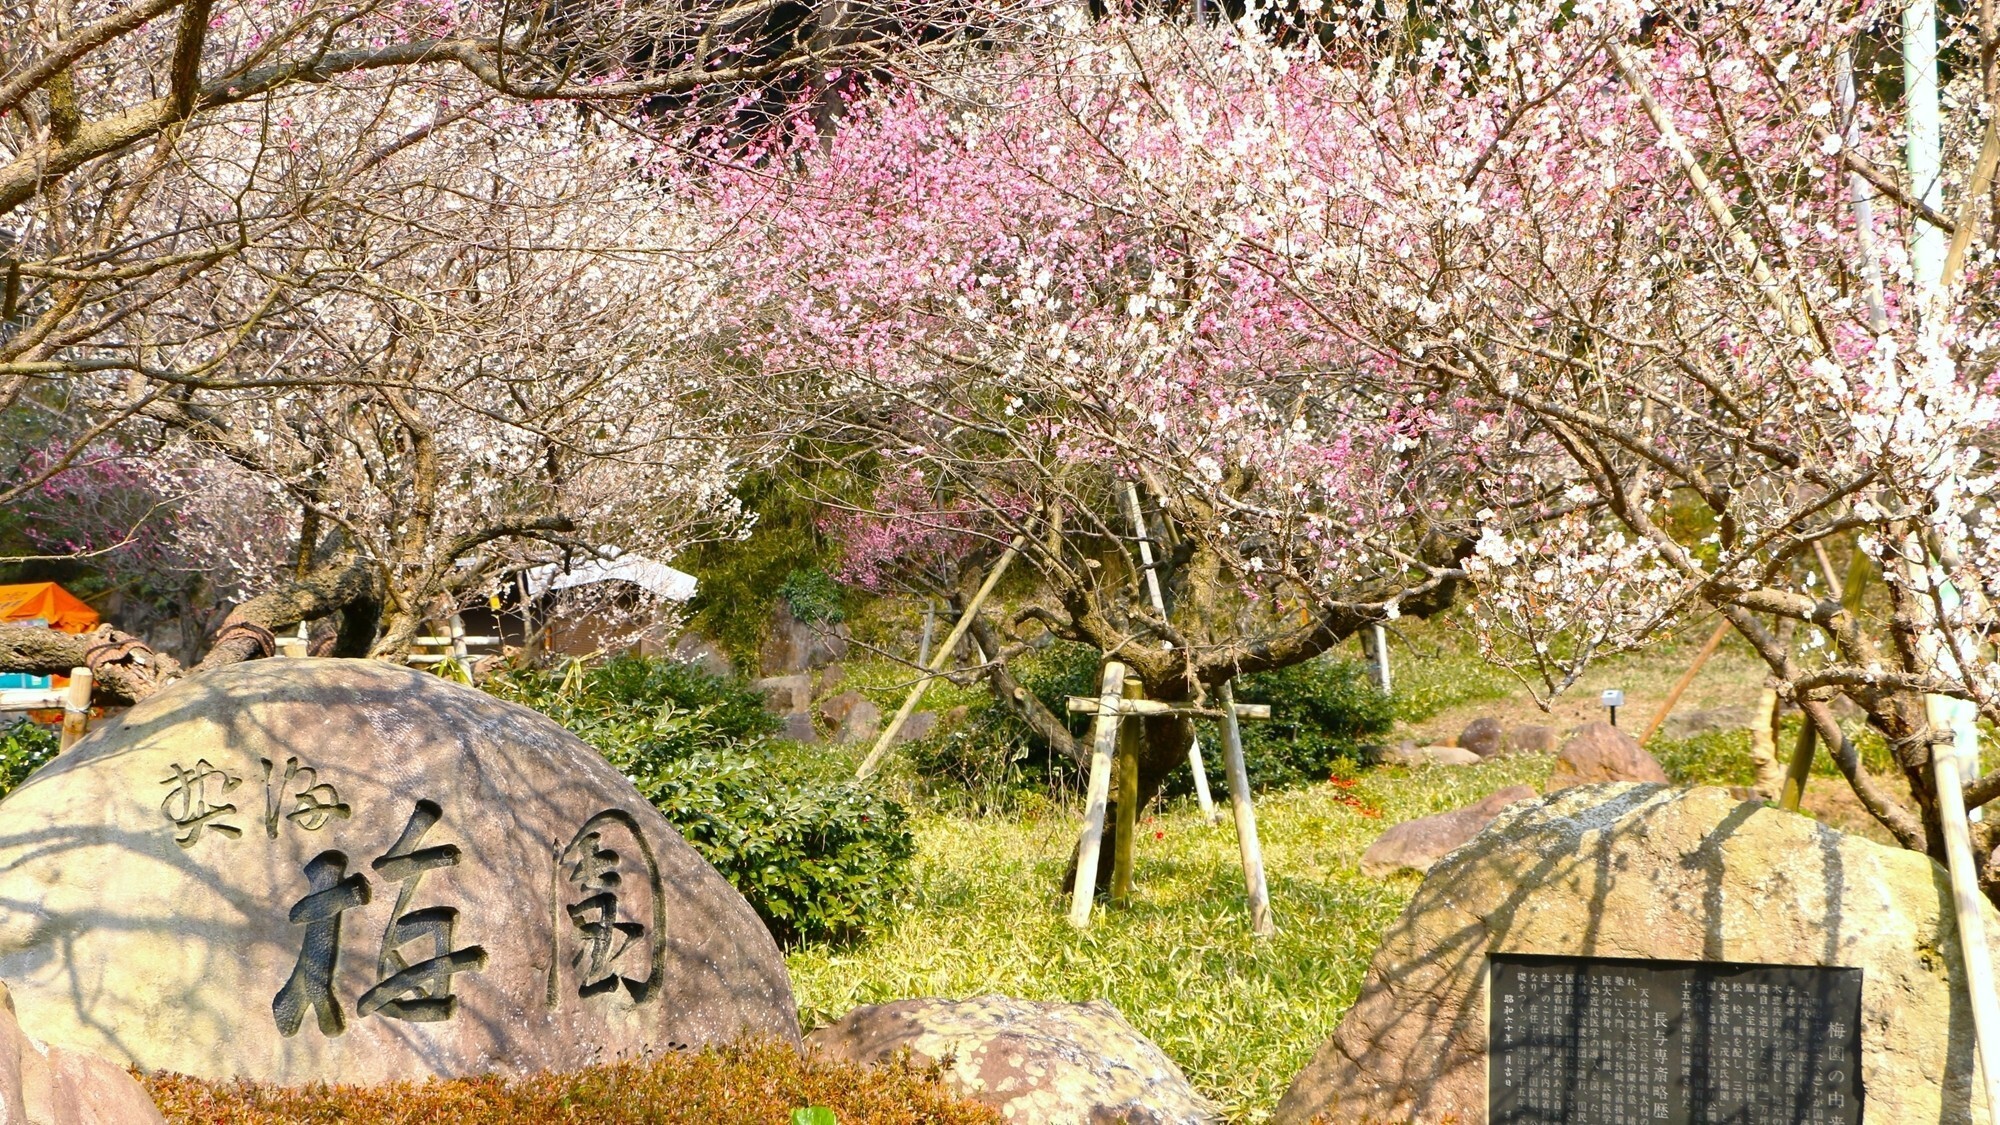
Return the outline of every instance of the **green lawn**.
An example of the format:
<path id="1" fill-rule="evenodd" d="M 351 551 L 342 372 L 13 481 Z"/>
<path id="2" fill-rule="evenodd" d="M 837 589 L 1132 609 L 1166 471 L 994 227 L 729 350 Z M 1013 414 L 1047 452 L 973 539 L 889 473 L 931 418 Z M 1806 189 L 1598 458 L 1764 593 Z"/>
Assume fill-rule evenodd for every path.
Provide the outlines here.
<path id="1" fill-rule="evenodd" d="M 1259 820 L 1279 935 L 1263 942 L 1249 936 L 1234 834 L 1228 824 L 1207 828 L 1189 805 L 1147 823 L 1136 861 L 1137 902 L 1128 911 L 1100 912 L 1086 934 L 1067 926 L 1058 882 L 1079 826 L 1078 816 L 1061 812 L 1018 818 L 924 814 L 918 818 L 918 892 L 897 927 L 871 941 L 840 948 L 810 946 L 794 951 L 788 961 L 805 1024 L 822 1025 L 856 1005 L 919 996 L 965 997 L 989 992 L 1045 1000 L 1107 999 L 1181 1065 L 1198 1088 L 1224 1106 L 1233 1121 L 1260 1121 L 1353 1000 L 1382 929 L 1397 915 L 1419 882 L 1413 875 L 1380 882 L 1361 876 L 1357 857 L 1388 824 L 1458 807 L 1511 783 L 1541 784 L 1551 764 L 1546 757 L 1524 757 L 1464 768 L 1367 770 L 1350 790 L 1327 784 L 1268 795 L 1259 802 Z"/>

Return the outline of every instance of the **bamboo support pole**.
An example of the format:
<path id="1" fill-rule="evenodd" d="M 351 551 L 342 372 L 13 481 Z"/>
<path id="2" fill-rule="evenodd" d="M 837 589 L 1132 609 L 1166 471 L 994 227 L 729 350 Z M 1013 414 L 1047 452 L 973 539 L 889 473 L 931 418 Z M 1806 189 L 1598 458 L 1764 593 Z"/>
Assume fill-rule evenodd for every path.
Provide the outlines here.
<path id="1" fill-rule="evenodd" d="M 1118 709 L 1126 673 L 1125 665 L 1117 661 L 1107 661 L 1103 670 L 1086 799 L 1084 823 L 1080 839 L 1068 921 L 1079 929 L 1088 927 L 1093 902 L 1114 753 L 1123 717 Z"/>
<path id="2" fill-rule="evenodd" d="M 1126 492 L 1130 515 L 1136 531 L 1139 550 L 1151 603 L 1163 622 L 1167 616 L 1148 529 L 1135 482 L 1127 481 Z M 1188 757 L 1194 780 L 1198 805 L 1202 816 L 1211 825 L 1219 823 L 1220 818 L 1207 779 L 1199 737 L 1190 740 Z"/>
<path id="3" fill-rule="evenodd" d="M 1789 763 L 1781 795 L 1780 808 L 1788 811 L 1797 812 L 1800 807 L 1804 789 L 1808 780 L 1816 743 L 1816 728 L 1809 715 L 1804 718 L 1800 733 Z"/>
<path id="4" fill-rule="evenodd" d="M 1958 758 L 1949 748 L 1933 748 L 1932 759 L 1939 811 L 1958 926 L 1961 957 L 1971 1002 L 1977 1051 L 1992 1121 L 2000 1125 L 2000 997 L 1996 997 L 1995 981 L 1984 926 L 1983 910 L 1987 902 L 1978 888 Z"/>
<path id="5" fill-rule="evenodd" d="M 1219 689 L 1224 708 L 1222 724 L 1228 782 L 1246 888 L 1253 935 L 1264 937 L 1274 934 L 1277 929 L 1270 906 L 1265 873 L 1231 684 L 1226 681 Z"/>
<path id="6" fill-rule="evenodd" d="M 67 751 L 86 734 L 89 724 L 90 703 L 93 687 L 93 672 L 87 667 L 74 667 L 71 672 L 63 707 L 63 718 L 59 738 L 59 752 Z"/>
<path id="7" fill-rule="evenodd" d="M 1639 739 L 1639 745 L 1645 746 L 1662 725 L 1687 688 L 1708 660 L 1718 648 L 1730 627 L 1725 619 L 1716 628 L 1690 665 L 1673 687 Z"/>
<path id="8" fill-rule="evenodd" d="M 856 772 L 856 780 L 864 780 L 875 773 L 883 756 L 915 709 L 931 683 L 947 664 L 981 607 L 1022 547 L 1025 537 L 1017 535 L 995 564 L 946 639 L 933 655 L 923 674 L 912 687 L 898 711 L 882 732 Z"/>
<path id="9" fill-rule="evenodd" d="M 1121 721 L 1117 747 L 1117 767 L 1118 801 L 1113 840 L 1113 870 L 1111 906 L 1122 909 L 1129 907 L 1132 897 L 1134 853 L 1137 830 L 1137 810 L 1139 802 L 1139 749 L 1145 733 L 1139 721 Z M 1123 699 L 1129 701 L 1138 699 L 1143 693 L 1143 683 L 1129 675 L 1122 684 Z"/>

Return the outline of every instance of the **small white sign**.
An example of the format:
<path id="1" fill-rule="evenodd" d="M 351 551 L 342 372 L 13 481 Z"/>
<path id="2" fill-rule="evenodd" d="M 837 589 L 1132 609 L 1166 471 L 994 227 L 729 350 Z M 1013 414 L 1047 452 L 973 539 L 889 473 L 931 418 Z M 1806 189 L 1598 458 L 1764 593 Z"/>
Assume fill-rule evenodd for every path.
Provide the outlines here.
<path id="1" fill-rule="evenodd" d="M 1625 705 L 1625 693 L 1619 689 L 1607 689 L 1602 692 L 1601 699 L 1603 706 L 1610 708 L 1617 708 Z"/>

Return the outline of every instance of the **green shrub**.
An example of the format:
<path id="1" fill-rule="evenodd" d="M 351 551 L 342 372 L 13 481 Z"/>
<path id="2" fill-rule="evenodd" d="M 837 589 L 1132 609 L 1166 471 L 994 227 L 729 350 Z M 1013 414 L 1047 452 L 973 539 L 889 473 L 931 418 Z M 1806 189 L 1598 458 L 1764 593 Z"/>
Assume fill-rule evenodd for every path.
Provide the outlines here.
<path id="1" fill-rule="evenodd" d="M 1674 782 L 1681 784 L 1754 786 L 1755 764 L 1751 756 L 1751 732 L 1740 729 L 1702 732 L 1685 739 L 1654 738 L 1647 747 Z M 1857 718 L 1841 722 L 1847 737 L 1854 742 L 1865 770 L 1879 776 L 1892 774 L 1897 767 L 1881 734 Z M 1781 718 L 1776 736 L 1776 756 L 1781 765 L 1788 762 L 1799 735 L 1802 717 L 1792 713 Z M 1817 741 L 1811 773 L 1821 777 L 1842 777 L 1823 741 Z"/>
<path id="2" fill-rule="evenodd" d="M 823 508 L 814 495 L 830 488 L 840 494 L 840 482 L 815 477 L 810 484 L 801 484 L 792 474 L 812 467 L 794 463 L 782 471 L 758 471 L 747 476 L 736 492 L 748 511 L 756 512 L 756 523 L 746 537 L 696 544 L 677 565 L 701 576 L 698 592 L 689 606 L 692 627 L 721 645 L 742 669 L 753 669 L 768 628 L 772 607 L 788 577 L 795 572 L 832 569 L 836 553 L 817 525 Z"/>
<path id="3" fill-rule="evenodd" d="M 795 618 L 804 623 L 829 625 L 841 622 L 845 617 L 844 596 L 839 586 L 820 568 L 813 568 L 792 570 L 778 588 L 778 595 L 786 602 Z"/>
<path id="4" fill-rule="evenodd" d="M 761 697 L 737 677 L 720 677 L 674 661 L 623 656 L 593 668 L 574 663 L 557 670 L 496 676 L 485 687 L 495 695 L 541 710 L 598 749 L 747 900 L 780 942 L 848 939 L 888 920 L 908 885 L 913 844 L 904 809 L 873 785 L 854 785 L 836 760 L 767 737 L 780 725 L 762 706 Z"/>
<path id="5" fill-rule="evenodd" d="M 663 811 L 695 849 L 742 892 L 781 943 L 854 938 L 887 920 L 909 890 L 914 843 L 903 807 L 872 787 L 828 781 L 821 770 L 778 753 L 756 754 L 733 748 L 706 752 L 631 774 L 643 795 Z"/>
<path id="6" fill-rule="evenodd" d="M 1077 767 L 1065 757 L 1059 757 L 1010 710 L 985 693 L 969 707 L 967 719 L 955 727 L 910 744 L 905 752 L 927 798 L 939 806 L 978 812 L 996 812 L 1017 809 L 1024 798 L 1077 787 Z M 1073 695 L 1097 695 L 1101 660 L 1094 647 L 1060 640 L 1011 660 L 1010 670 L 1020 684 L 1065 721 L 1073 736 L 1086 737 L 1090 718 L 1067 714 L 1066 698 Z"/>
<path id="7" fill-rule="evenodd" d="M 24 720 L 0 730 L 0 797 L 4 796 L 22 783 L 30 773 L 53 758 L 59 749 L 59 736 L 57 730 Z"/>
<path id="8" fill-rule="evenodd" d="M 460 1125 L 517 1125 L 522 1122 L 585 1123 L 592 1125 L 775 1125 L 805 1106 L 820 1109 L 807 1120 L 836 1120 L 842 1125 L 999 1125 L 996 1111 L 958 1097 L 944 1084 L 940 1067 L 915 1065 L 905 1059 L 871 1067 L 801 1052 L 784 1043 L 762 1043 L 673 1053 L 649 1060 L 620 1062 L 574 1072 L 505 1077 L 498 1075 L 365 1086 L 323 1085 L 280 1087 L 239 1081 L 212 1082 L 162 1072 L 143 1076 L 149 1094 L 172 1125 L 409 1125 L 450 1122 Z"/>
<path id="9" fill-rule="evenodd" d="M 1324 782 L 1336 772 L 1351 773 L 1365 745 L 1386 735 L 1395 722 L 1395 703 L 1370 680 L 1365 664 L 1323 658 L 1242 678 L 1235 690 L 1237 702 L 1270 704 L 1273 714 L 1270 720 L 1240 723 L 1246 768 L 1253 787 L 1260 790 Z M 1204 745 L 1220 747 L 1220 734 L 1213 723 L 1205 723 Z"/>
<path id="10" fill-rule="evenodd" d="M 621 656 L 593 665 L 574 660 L 551 670 L 502 673 L 485 686 L 496 695 L 535 708 L 608 753 L 615 747 L 635 754 L 643 751 L 672 757 L 694 752 L 716 739 L 747 740 L 774 733 L 783 725 L 764 708 L 762 696 L 739 677 L 715 675 L 691 663 L 636 656 Z"/>
<path id="11" fill-rule="evenodd" d="M 1235 688 L 1238 701 L 1272 704 L 1274 720 L 1242 723 L 1246 768 L 1254 788 L 1267 789 L 1322 782 L 1338 770 L 1337 762 L 1358 762 L 1364 745 L 1385 735 L 1394 723 L 1394 704 L 1370 682 L 1363 664 L 1323 659 L 1243 678 Z M 1077 769 L 1066 759 L 1056 759 L 1012 712 L 989 699 L 975 706 L 966 724 L 910 746 L 909 758 L 930 796 L 942 805 L 990 811 L 1014 807 L 1022 795 L 1075 787 Z M 1088 738 L 1090 717 L 1066 714 L 1068 696 L 1095 696 L 1099 688 L 1099 654 L 1088 646 L 1060 641 L 1020 657 L 1011 666 L 1018 681 L 1056 714 L 1064 716 L 1072 735 Z M 1221 786 L 1220 731 L 1211 721 L 1197 724 L 1209 764 L 1211 786 Z M 1168 795 L 1192 793 L 1192 774 L 1178 770 L 1166 782 Z"/>

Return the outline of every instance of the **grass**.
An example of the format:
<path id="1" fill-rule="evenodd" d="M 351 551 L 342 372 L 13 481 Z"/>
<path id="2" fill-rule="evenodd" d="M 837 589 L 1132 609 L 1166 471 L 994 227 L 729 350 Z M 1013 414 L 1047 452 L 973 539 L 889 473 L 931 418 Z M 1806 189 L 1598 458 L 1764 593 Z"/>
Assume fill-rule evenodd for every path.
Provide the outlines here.
<path id="1" fill-rule="evenodd" d="M 1501 787 L 1545 779 L 1550 763 L 1546 757 L 1521 757 L 1470 767 L 1372 770 L 1345 787 L 1332 783 L 1268 795 L 1259 801 L 1259 822 L 1279 934 L 1266 942 L 1250 937 L 1233 830 L 1203 825 L 1192 807 L 1175 807 L 1147 822 L 1136 859 L 1137 900 L 1129 910 L 1100 912 L 1087 933 L 1068 927 L 1059 882 L 1077 831 L 1077 817 L 1064 812 L 1016 818 L 923 814 L 918 817 L 917 891 L 894 928 L 858 946 L 802 946 L 787 959 L 806 1025 L 827 1023 L 858 1005 L 923 995 L 960 998 L 993 992 L 1037 1000 L 1105 999 L 1182 1066 L 1198 1089 L 1222 1105 L 1232 1121 L 1259 1122 L 1352 1002 L 1382 930 L 1406 904 L 1418 878 L 1368 879 L 1356 867 L 1361 852 L 1389 824 L 1464 805 Z"/>

